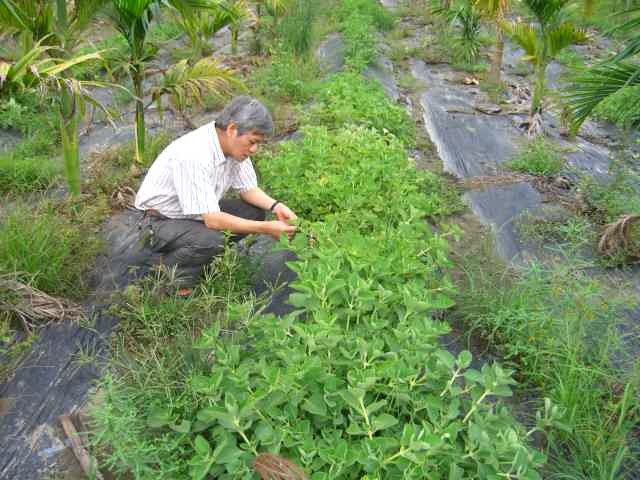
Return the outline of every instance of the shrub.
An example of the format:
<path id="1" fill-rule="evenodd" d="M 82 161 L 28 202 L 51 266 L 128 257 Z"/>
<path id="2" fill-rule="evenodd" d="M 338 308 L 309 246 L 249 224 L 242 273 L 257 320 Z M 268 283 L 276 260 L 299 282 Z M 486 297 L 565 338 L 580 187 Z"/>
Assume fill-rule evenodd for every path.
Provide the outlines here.
<path id="1" fill-rule="evenodd" d="M 346 72 L 334 75 L 325 83 L 317 98 L 317 103 L 312 106 L 306 118 L 308 123 L 324 125 L 331 129 L 342 128 L 349 124 L 360 125 L 374 129 L 383 135 L 389 131 L 409 147 L 415 143 L 415 124 L 404 108 L 391 102 L 378 82 L 374 80 L 367 80 L 357 73 Z"/>
<path id="2" fill-rule="evenodd" d="M 527 144 L 517 157 L 508 163 L 507 167 L 512 170 L 525 173 L 530 173 L 534 175 L 549 176 L 559 173 L 562 168 L 564 162 L 556 146 L 542 137 L 543 136 L 539 136 Z"/>

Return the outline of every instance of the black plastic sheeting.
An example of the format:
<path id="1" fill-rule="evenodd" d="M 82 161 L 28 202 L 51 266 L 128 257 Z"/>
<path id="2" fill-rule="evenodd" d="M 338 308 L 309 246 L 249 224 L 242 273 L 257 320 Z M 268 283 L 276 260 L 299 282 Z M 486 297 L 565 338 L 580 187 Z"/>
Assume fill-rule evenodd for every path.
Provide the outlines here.
<path id="1" fill-rule="evenodd" d="M 77 412 L 88 399 L 93 384 L 102 374 L 106 364 L 110 336 L 119 319 L 108 316 L 106 306 L 87 304 L 86 309 L 92 313 L 93 325 L 86 326 L 70 323 L 52 324 L 43 329 L 28 355 L 8 381 L 0 386 L 0 480 L 33 480 L 49 476 L 59 464 L 60 455 L 67 450 L 66 440 L 59 427 L 58 416 Z M 137 262 L 148 253 L 140 245 L 137 224 L 140 212 L 125 211 L 111 218 L 106 227 L 109 254 L 98 262 L 95 275 L 97 290 L 101 295 L 123 288 L 146 273 L 143 269 L 131 271 L 128 266 Z M 277 287 L 264 312 L 281 316 L 293 310 L 286 302 L 291 290 L 288 285 L 295 277 L 295 273 L 285 265 L 296 258 L 292 252 L 273 250 L 273 239 L 260 237 L 257 242 L 243 250 L 254 259 L 258 267 L 252 282 L 256 294 L 268 295 L 271 287 Z"/>

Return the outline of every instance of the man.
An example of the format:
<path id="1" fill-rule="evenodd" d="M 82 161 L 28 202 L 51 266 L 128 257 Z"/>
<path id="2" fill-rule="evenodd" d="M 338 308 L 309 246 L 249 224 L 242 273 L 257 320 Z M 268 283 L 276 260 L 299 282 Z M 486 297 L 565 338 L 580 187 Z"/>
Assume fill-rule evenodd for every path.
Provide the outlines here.
<path id="1" fill-rule="evenodd" d="M 247 96 L 233 98 L 216 120 L 175 140 L 160 154 L 151 167 L 136 196 L 135 207 L 145 213 L 140 226 L 146 234 L 153 254 L 152 263 L 159 263 L 176 268 L 181 287 L 180 294 L 187 295 L 199 279 L 205 266 L 224 249 L 224 232 L 230 231 L 235 242 L 249 233 L 266 234 L 278 239 L 282 234 L 292 236 L 296 228 L 288 223 L 297 217 L 285 204 L 272 198 L 259 188 L 250 157 L 273 131 L 273 123 L 270 113 L 259 101 Z M 241 199 L 222 199 L 229 188 L 237 191 Z M 272 211 L 278 219 L 265 222 L 265 211 Z"/>

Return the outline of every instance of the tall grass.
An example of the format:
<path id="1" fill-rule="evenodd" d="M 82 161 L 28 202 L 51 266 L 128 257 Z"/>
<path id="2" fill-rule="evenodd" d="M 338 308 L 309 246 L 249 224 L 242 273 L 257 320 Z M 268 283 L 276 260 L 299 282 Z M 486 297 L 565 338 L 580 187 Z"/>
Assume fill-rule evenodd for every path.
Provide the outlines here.
<path id="1" fill-rule="evenodd" d="M 566 412 L 564 420 L 567 430 L 556 430 L 551 434 L 548 446 L 550 478 L 609 479 L 623 478 L 625 470 L 637 465 L 631 448 L 633 433 L 639 422 L 637 404 L 634 399 L 637 385 L 632 373 L 622 373 L 618 367 L 623 363 L 629 366 L 619 328 L 626 307 L 632 305 L 630 300 L 576 268 L 566 267 L 547 268 L 537 265 L 518 271 L 486 268 L 488 263 L 468 261 L 467 280 L 458 299 L 458 313 L 468 326 L 470 336 L 481 335 L 492 349 L 517 368 L 521 381 L 530 388 L 533 396 L 547 397 Z"/>
<path id="2" fill-rule="evenodd" d="M 26 205 L 18 205 L 0 224 L 0 271 L 22 272 L 27 280 L 35 287 L 52 294 L 61 295 L 77 298 L 83 294 L 85 290 L 83 275 L 98 251 L 100 243 L 93 235 L 89 235 L 86 229 L 80 228 L 79 221 L 62 215 L 59 206 L 48 204 L 35 209 Z"/>

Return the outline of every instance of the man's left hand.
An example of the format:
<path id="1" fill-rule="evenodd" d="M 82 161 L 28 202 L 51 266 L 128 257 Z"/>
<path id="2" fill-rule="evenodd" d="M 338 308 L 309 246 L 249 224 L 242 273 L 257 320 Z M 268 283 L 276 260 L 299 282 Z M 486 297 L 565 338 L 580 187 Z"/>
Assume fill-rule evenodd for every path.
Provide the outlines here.
<path id="1" fill-rule="evenodd" d="M 279 221 L 283 221 L 288 223 L 289 221 L 297 219 L 297 217 L 294 212 L 290 209 L 283 203 L 278 203 L 274 209 L 273 212 L 276 216 Z"/>

